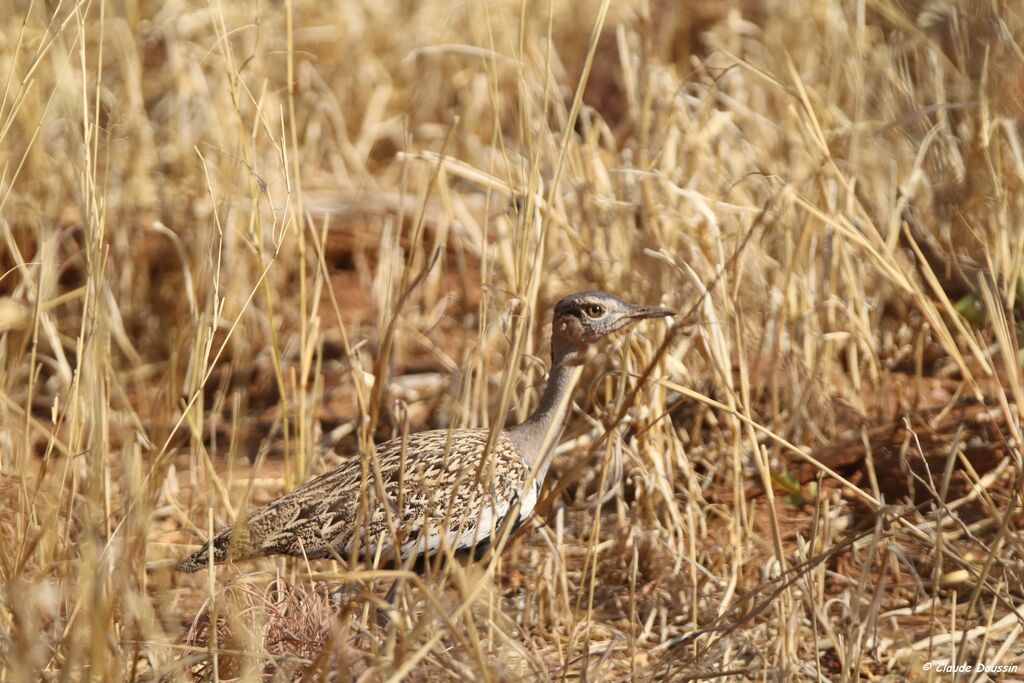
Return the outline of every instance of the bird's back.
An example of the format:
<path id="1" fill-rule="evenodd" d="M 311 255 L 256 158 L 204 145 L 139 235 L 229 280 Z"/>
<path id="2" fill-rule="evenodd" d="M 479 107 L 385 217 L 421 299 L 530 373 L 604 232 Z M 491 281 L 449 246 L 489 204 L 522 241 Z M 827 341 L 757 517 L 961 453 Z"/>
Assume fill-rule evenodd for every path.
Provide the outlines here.
<path id="1" fill-rule="evenodd" d="M 500 432 L 491 451 L 484 457 L 490 429 L 424 431 L 383 443 L 376 450 L 376 466 L 367 459 L 355 457 L 253 513 L 213 539 L 178 565 L 181 571 L 197 571 L 207 566 L 212 545 L 214 562 L 276 554 L 321 558 L 332 556 L 349 557 L 355 549 L 363 559 L 394 560 L 396 544 L 403 561 L 411 556 L 432 555 L 446 544 L 452 551 L 476 548 L 486 545 L 518 501 L 517 524 L 533 510 L 540 484 L 535 481 L 523 496 L 530 473 L 506 432 Z"/>

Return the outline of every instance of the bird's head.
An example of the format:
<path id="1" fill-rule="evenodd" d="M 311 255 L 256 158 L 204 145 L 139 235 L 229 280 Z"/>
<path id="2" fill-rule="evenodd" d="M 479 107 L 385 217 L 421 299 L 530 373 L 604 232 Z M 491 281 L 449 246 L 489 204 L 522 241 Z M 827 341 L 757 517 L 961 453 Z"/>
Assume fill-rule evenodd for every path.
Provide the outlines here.
<path id="1" fill-rule="evenodd" d="M 669 308 L 640 305 L 628 303 L 609 293 L 600 291 L 591 291 L 573 294 L 563 298 L 555 304 L 553 316 L 553 340 L 556 346 L 567 346 L 577 350 L 594 343 L 634 322 L 645 319 L 673 315 L 674 311 Z"/>

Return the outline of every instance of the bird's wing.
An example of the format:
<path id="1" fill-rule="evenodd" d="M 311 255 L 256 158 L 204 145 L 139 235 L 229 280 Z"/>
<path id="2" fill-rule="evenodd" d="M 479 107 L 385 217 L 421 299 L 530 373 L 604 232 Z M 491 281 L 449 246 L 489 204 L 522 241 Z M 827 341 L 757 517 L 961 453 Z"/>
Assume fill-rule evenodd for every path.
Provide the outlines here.
<path id="1" fill-rule="evenodd" d="M 456 551 L 484 544 L 498 530 L 522 493 L 529 472 L 503 432 L 486 461 L 483 457 L 489 433 L 485 428 L 452 432 L 441 430 L 422 432 L 381 444 L 376 451 L 380 482 L 373 467 L 367 464 L 365 481 L 360 460 L 354 458 L 253 514 L 247 522 L 253 554 L 290 554 L 317 558 L 334 554 L 347 558 L 356 545 L 360 557 L 372 559 L 378 552 L 383 560 L 392 560 L 396 540 L 403 560 L 411 555 L 434 554 L 444 545 Z M 521 518 L 536 501 L 536 489 L 532 487 L 519 506 Z"/>
<path id="2" fill-rule="evenodd" d="M 396 543 L 403 561 L 411 556 L 431 555 L 446 547 L 453 551 L 478 548 L 487 544 L 495 533 L 501 529 L 523 490 L 528 471 L 507 435 L 502 431 L 486 458 L 485 452 L 490 430 L 474 429 L 451 433 L 445 430 L 419 433 L 411 437 L 405 447 L 405 458 L 400 457 L 402 441 L 390 441 L 382 461 L 395 466 L 384 473 L 386 502 L 372 506 L 367 525 L 345 525 L 347 529 L 363 529 L 360 541 L 363 556 L 373 558 L 378 552 L 383 560 L 393 559 Z M 350 551 L 352 541 L 344 545 Z"/>
<path id="3" fill-rule="evenodd" d="M 540 488 L 537 481 L 523 495 L 529 472 L 506 433 L 500 433 L 493 448 L 484 459 L 489 429 L 426 431 L 378 445 L 375 467 L 358 456 L 315 478 L 294 491 L 257 510 L 211 540 L 179 565 L 181 571 L 197 571 L 208 564 L 210 547 L 214 549 L 214 562 L 275 554 L 320 558 L 332 556 L 348 557 L 354 550 L 364 559 L 394 560 L 396 543 L 403 560 L 411 556 L 435 554 L 440 548 L 481 550 L 507 521 L 516 527 L 533 509 Z M 519 507 L 515 520 L 506 520 L 511 510 Z"/>

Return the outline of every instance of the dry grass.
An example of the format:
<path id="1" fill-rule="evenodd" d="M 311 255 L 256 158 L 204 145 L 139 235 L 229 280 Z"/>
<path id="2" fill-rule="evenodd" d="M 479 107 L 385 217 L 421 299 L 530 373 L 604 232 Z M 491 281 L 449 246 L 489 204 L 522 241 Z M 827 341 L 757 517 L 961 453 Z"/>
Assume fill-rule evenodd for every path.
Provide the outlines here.
<path id="1" fill-rule="evenodd" d="M 1024 229 L 1024 13 L 1017 3 L 939 0 L 530 3 L 502 2 L 15 2 L 0 31 L 0 681 L 81 680 L 704 679 L 823 680 L 918 676 L 933 662 L 1017 665 L 1024 659 L 1024 565 L 1020 415 Z M 500 424 L 528 413 L 544 375 L 546 306 L 566 291 L 596 287 L 690 312 L 670 328 L 652 323 L 614 341 L 585 376 L 541 516 L 481 572 L 459 571 L 406 589 L 401 617 L 386 631 L 375 626 L 371 606 L 387 583 L 339 563 L 272 559 L 182 578 L 172 564 L 243 510 L 404 429 Z M 348 591 L 335 609 L 326 592 L 342 580 Z"/>

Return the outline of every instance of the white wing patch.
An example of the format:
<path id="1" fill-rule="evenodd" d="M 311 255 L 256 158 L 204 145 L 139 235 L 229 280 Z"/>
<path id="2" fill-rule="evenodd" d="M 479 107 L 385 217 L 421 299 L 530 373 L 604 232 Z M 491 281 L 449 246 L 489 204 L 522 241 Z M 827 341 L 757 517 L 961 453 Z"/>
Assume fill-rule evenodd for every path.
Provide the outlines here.
<path id="1" fill-rule="evenodd" d="M 455 538 L 448 538 L 448 544 L 454 550 L 474 547 L 480 543 L 489 540 L 499 529 L 510 509 L 508 502 L 500 502 L 496 507 L 488 505 L 481 508 L 476 520 L 464 520 L 464 531 Z M 441 546 L 441 535 L 436 528 L 431 528 L 425 537 L 421 531 L 416 537 L 401 544 L 400 551 L 403 558 L 408 557 L 412 554 L 424 554 L 431 555 L 437 552 Z M 529 488 L 523 498 L 518 511 L 518 519 L 520 523 L 530 515 L 538 502 L 540 486 L 536 480 Z M 385 540 L 386 547 L 390 547 L 390 542 Z"/>
<path id="2" fill-rule="evenodd" d="M 488 541 L 491 537 L 500 527 L 509 510 L 509 504 L 503 501 L 497 506 L 497 515 L 494 508 L 490 506 L 485 506 L 481 509 L 480 514 L 475 524 L 470 520 L 466 521 L 464 531 L 455 541 L 454 548 L 471 548 L 482 542 Z"/>
<path id="3" fill-rule="evenodd" d="M 524 521 L 532 512 L 538 502 L 540 486 L 540 482 L 535 479 L 524 497 L 520 506 L 519 515 L 519 520 Z"/>

